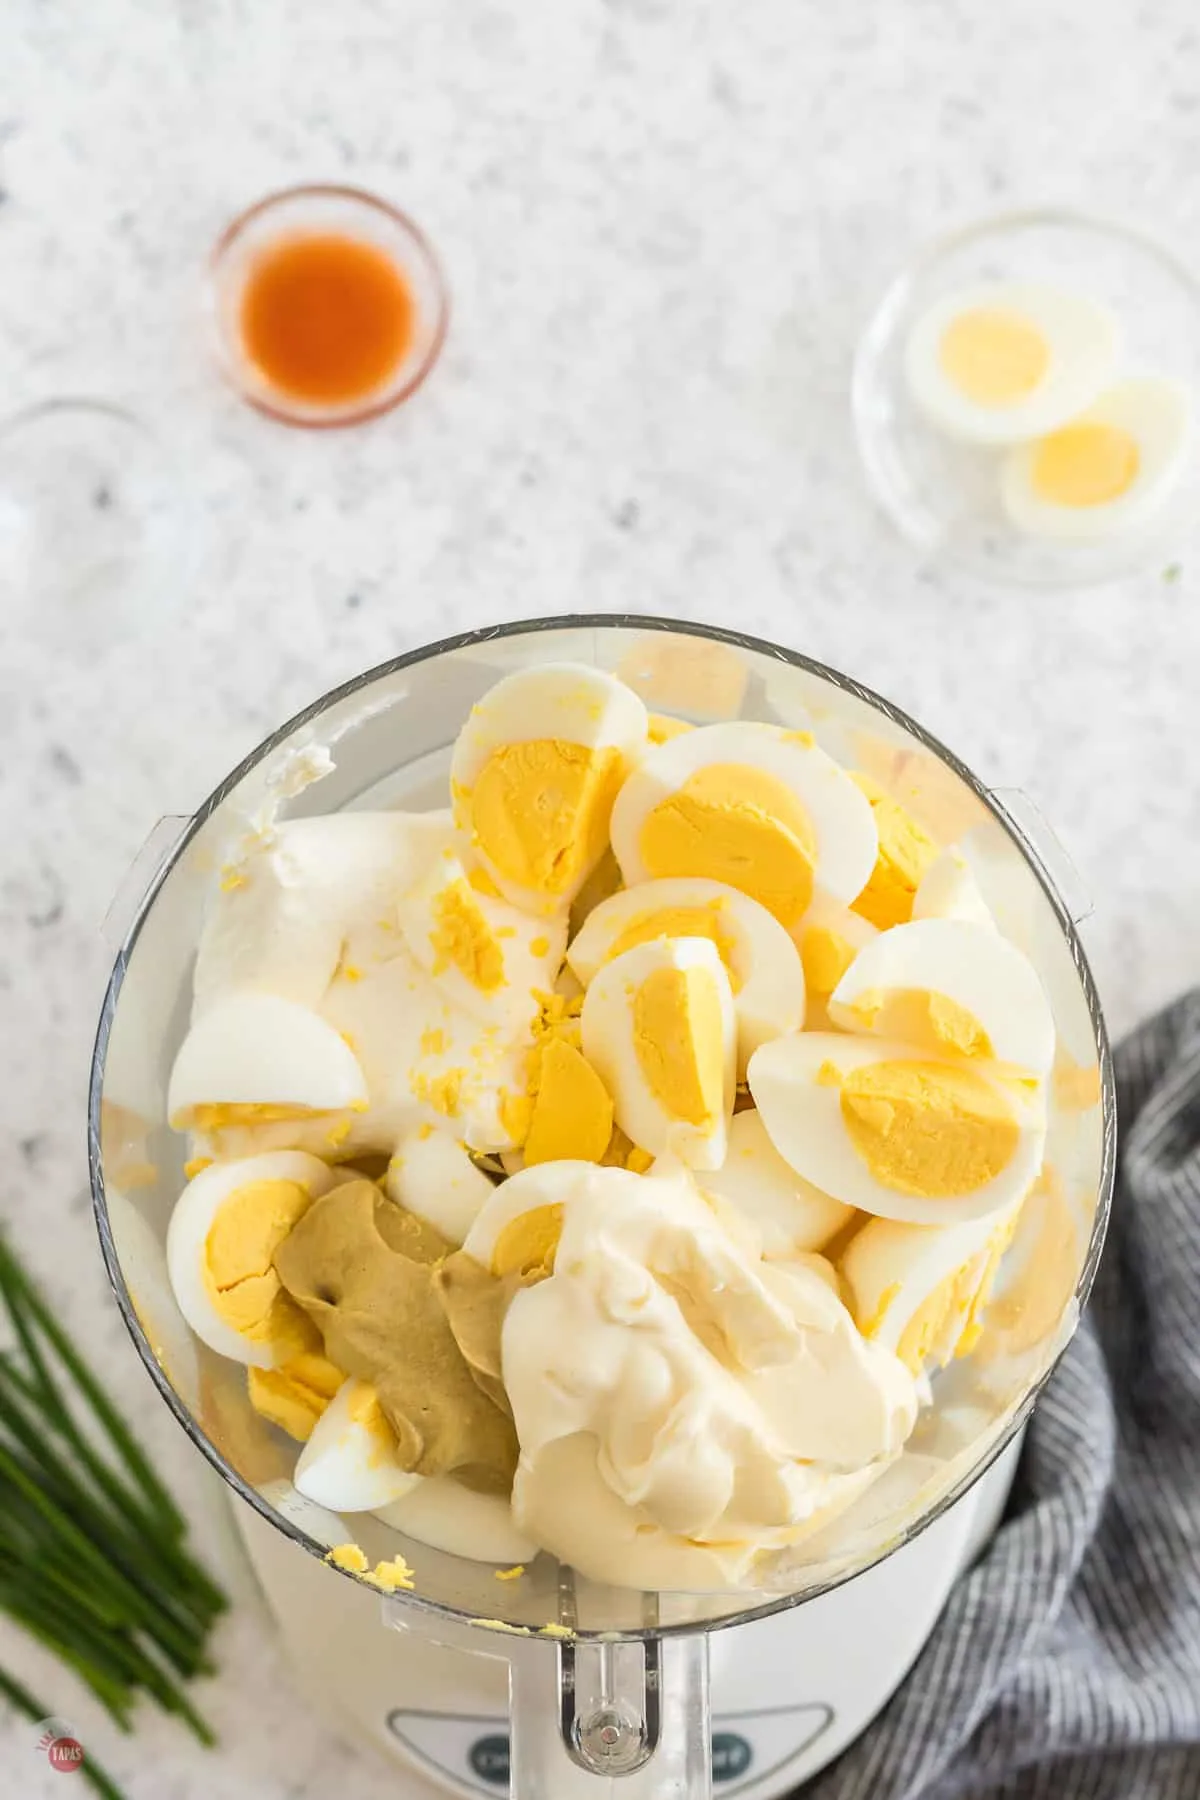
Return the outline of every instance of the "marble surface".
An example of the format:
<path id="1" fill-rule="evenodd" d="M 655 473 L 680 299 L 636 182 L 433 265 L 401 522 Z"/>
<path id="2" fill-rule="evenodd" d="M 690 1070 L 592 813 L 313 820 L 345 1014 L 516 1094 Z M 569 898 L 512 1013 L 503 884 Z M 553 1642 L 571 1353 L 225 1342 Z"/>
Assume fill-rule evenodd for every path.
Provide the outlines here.
<path id="1" fill-rule="evenodd" d="M 1109 208 L 1188 248 L 1200 241 L 1196 29 L 1186 0 L 1090 8 L 1025 0 L 993 8 L 935 0 L 841 6 L 781 0 L 743 7 L 675 0 L 315 4 L 9 0 L 0 67 L 0 384 L 4 411 L 51 396 L 90 394 L 130 403 L 156 430 L 176 468 L 195 531 L 165 568 L 140 628 L 96 648 L 8 628 L 0 670 L 0 1158 L 6 1173 L 0 1210 L 224 1560 L 197 1461 L 151 1392 L 106 1296 L 84 1198 L 83 1094 L 107 951 L 100 922 L 144 836 L 159 814 L 187 811 L 272 725 L 339 679 L 422 639 L 484 622 L 566 610 L 643 610 L 739 624 L 851 670 L 916 714 L 991 783 L 1023 786 L 1055 825 L 1096 905 L 1085 936 L 1116 1031 L 1200 976 L 1200 810 L 1194 718 L 1200 671 L 1200 563 L 1065 597 L 989 591 L 919 566 L 865 498 L 850 436 L 846 379 L 856 332 L 895 268 L 928 234 L 997 206 L 1054 200 Z M 455 295 L 451 336 L 437 374 L 409 408 L 363 431 L 306 436 L 246 410 L 216 377 L 200 316 L 204 253 L 226 218 L 261 191 L 307 177 L 363 183 L 409 207 L 442 251 Z M 395 1792 L 394 1777 L 339 1743 L 296 1699 L 248 1599 L 220 1636 L 221 1673 L 201 1695 L 223 1738 L 211 1757 L 158 1719 L 123 1743 L 66 1678 L 0 1625 L 0 1661 L 20 1669 L 140 1800 L 275 1800 L 351 1789 L 359 1800 Z M 60 1792 L 25 1728 L 0 1713 L 0 1794 L 34 1800 Z"/>

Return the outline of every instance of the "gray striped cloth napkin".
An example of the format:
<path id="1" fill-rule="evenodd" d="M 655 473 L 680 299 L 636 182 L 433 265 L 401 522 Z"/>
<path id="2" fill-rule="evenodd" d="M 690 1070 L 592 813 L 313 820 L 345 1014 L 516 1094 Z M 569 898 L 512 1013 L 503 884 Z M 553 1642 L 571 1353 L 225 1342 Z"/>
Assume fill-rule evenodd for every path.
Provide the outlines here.
<path id="1" fill-rule="evenodd" d="M 1186 996 L 1124 1041 L 1116 1056 L 1121 1139 L 1118 1181 L 1108 1240 L 1087 1316 L 1035 1407 L 1007 1517 L 984 1557 L 957 1585 L 934 1635 L 886 1710 L 840 1760 L 800 1790 L 804 1800 L 1200 1800 L 1200 996 Z"/>

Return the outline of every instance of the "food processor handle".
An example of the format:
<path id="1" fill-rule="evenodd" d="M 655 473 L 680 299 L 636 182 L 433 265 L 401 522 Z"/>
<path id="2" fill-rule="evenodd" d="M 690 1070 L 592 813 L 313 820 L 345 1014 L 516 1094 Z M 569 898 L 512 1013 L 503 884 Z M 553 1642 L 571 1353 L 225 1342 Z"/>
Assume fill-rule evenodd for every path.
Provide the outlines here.
<path id="1" fill-rule="evenodd" d="M 603 1643 L 566 1638 L 553 1647 L 541 1641 L 513 1645 L 510 1655 L 511 1757 L 511 1800 L 644 1800 L 704 1800 L 712 1793 L 708 1638 L 700 1633 Z"/>

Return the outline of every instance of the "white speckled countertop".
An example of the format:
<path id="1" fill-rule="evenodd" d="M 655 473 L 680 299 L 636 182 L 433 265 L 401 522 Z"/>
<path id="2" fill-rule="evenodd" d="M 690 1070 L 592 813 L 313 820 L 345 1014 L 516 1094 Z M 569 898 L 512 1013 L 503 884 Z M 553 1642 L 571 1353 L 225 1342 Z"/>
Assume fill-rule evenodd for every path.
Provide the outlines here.
<path id="1" fill-rule="evenodd" d="M 919 568 L 864 497 L 850 434 L 846 377 L 857 328 L 896 266 L 928 234 L 994 207 L 1057 198 L 1137 218 L 1189 252 L 1200 240 L 1197 39 L 1188 3 L 1080 8 L 1063 4 L 768 0 L 750 8 L 680 1 L 340 0 L 339 5 L 141 0 L 9 0 L 0 75 L 0 412 L 49 395 L 92 394 L 132 402 L 179 456 L 198 522 L 199 563 L 164 592 L 149 630 L 98 658 L 61 660 L 8 640 L 0 673 L 0 992 L 0 1155 L 5 1216 L 181 1492 L 198 1492 L 200 1465 L 146 1383 L 106 1294 L 84 1199 L 83 1097 L 95 1012 L 107 964 L 99 921 L 148 828 L 161 813 L 187 811 L 268 728 L 339 679 L 422 639 L 488 621 L 566 610 L 643 610 L 736 623 L 850 670 L 915 713 L 993 784 L 1023 785 L 1058 829 L 1097 905 L 1085 934 L 1115 1031 L 1200 976 L 1200 827 L 1194 717 L 1200 682 L 1200 565 L 1066 598 L 988 592 Z M 223 222 L 259 192 L 303 178 L 354 181 L 401 202 L 428 228 L 448 266 L 456 308 L 444 361 L 417 401 L 380 424 L 344 435 L 291 433 L 248 412 L 215 377 L 198 318 L 202 258 Z M 248 1603 L 220 1637 L 221 1676 L 202 1694 L 224 1746 L 208 1758 L 161 1721 L 121 1743 L 66 1678 L 0 1626 L 0 1661 L 20 1669 L 140 1800 L 282 1800 L 337 1791 L 384 1800 L 393 1778 L 335 1741 L 298 1703 Z M 0 1715 L 0 1795 L 21 1800 L 60 1793 L 23 1724 Z"/>

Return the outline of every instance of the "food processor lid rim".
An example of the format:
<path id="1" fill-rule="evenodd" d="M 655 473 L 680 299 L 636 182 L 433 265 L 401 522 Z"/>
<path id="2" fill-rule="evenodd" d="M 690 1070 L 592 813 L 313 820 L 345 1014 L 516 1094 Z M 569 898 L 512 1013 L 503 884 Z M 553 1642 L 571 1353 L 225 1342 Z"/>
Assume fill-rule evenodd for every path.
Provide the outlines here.
<path id="1" fill-rule="evenodd" d="M 296 713 L 245 756 L 198 808 L 150 880 L 116 955 L 103 1000 L 92 1054 L 88 1099 L 88 1163 L 94 1215 L 107 1276 L 127 1330 L 157 1390 L 192 1443 L 240 1497 L 263 1518 L 320 1561 L 328 1548 L 275 1510 L 224 1458 L 182 1401 L 156 1357 L 128 1291 L 111 1230 L 101 1152 L 101 1106 L 109 1038 L 124 977 L 143 926 L 162 886 L 193 839 L 227 798 L 255 768 L 296 733 L 351 696 L 400 671 L 450 653 L 514 637 L 568 630 L 637 630 L 706 638 L 804 671 L 857 698 L 913 737 L 954 772 L 985 806 L 1031 867 L 1064 933 L 1086 1001 L 1097 1050 L 1101 1090 L 1102 1143 L 1096 1209 L 1088 1251 L 1073 1296 L 1081 1311 L 1092 1286 L 1106 1234 L 1116 1170 L 1116 1092 L 1111 1050 L 1094 978 L 1076 926 L 1036 847 L 972 771 L 937 738 L 884 696 L 816 659 L 760 638 L 704 622 L 628 613 L 588 613 L 536 617 L 458 633 L 391 658 L 333 688 Z M 766 1618 L 829 1592 L 871 1568 L 933 1524 L 985 1474 L 1023 1424 L 1069 1339 L 1065 1339 L 983 1456 L 937 1503 L 909 1524 L 866 1563 L 859 1563 L 802 1592 L 774 1597 L 716 1620 L 631 1627 L 616 1632 L 575 1630 L 579 1640 L 636 1640 L 711 1631 Z M 412 1591 L 403 1595 L 404 1608 L 464 1623 L 471 1615 Z M 499 1621 L 524 1636 L 532 1629 L 519 1623 Z"/>

